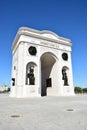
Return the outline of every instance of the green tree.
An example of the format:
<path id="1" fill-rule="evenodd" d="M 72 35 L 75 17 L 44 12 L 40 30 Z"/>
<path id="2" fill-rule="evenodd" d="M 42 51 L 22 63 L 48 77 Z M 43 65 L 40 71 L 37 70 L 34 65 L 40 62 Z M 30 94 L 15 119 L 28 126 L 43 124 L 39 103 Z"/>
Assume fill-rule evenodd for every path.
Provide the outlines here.
<path id="1" fill-rule="evenodd" d="M 83 91 L 81 87 L 75 87 L 74 89 L 75 93 L 82 93 L 82 91 Z"/>
<path id="2" fill-rule="evenodd" d="M 83 93 L 87 93 L 87 88 L 84 88 L 82 89 Z"/>

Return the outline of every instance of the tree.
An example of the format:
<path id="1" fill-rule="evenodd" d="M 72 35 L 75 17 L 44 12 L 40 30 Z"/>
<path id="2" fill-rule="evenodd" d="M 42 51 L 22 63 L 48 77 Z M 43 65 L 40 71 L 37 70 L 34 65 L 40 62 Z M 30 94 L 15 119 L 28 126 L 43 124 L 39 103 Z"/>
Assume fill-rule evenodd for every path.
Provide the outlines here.
<path id="1" fill-rule="evenodd" d="M 80 87 L 75 87 L 74 89 L 75 93 L 82 93 L 82 88 Z"/>
<path id="2" fill-rule="evenodd" d="M 83 88 L 83 93 L 87 93 L 87 88 Z"/>

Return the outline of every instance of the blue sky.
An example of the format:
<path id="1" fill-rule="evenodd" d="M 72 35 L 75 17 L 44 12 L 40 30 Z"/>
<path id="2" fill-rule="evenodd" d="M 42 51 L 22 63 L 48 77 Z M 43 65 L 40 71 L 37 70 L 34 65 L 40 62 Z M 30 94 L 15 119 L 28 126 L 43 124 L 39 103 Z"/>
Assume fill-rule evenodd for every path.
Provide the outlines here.
<path id="1" fill-rule="evenodd" d="M 3 83 L 10 85 L 11 79 L 11 72 L 12 58 L 12 54 L 11 49 L 12 43 L 19 27 L 23 26 L 28 27 L 35 29 L 42 30 L 50 30 L 54 32 L 58 35 L 67 38 L 71 39 L 73 45 L 72 48 L 72 62 L 73 72 L 74 82 L 74 86 L 87 87 L 87 38 L 87 0 L 0 0 L 0 85 L 5 84 Z"/>

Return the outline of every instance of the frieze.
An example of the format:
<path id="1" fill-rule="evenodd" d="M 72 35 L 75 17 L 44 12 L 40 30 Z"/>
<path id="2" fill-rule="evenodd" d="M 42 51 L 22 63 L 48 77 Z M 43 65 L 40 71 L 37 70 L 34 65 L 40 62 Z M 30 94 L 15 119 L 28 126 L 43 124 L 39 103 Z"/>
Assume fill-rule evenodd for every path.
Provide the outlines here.
<path id="1" fill-rule="evenodd" d="M 47 47 L 51 47 L 54 48 L 59 49 L 59 45 L 55 44 L 56 43 L 46 42 L 41 42 L 40 44 Z"/>
<path id="2" fill-rule="evenodd" d="M 40 45 L 52 48 L 56 49 L 63 50 L 71 51 L 71 49 L 68 45 L 67 47 L 64 45 L 60 45 L 56 43 L 46 42 L 41 42 Z"/>

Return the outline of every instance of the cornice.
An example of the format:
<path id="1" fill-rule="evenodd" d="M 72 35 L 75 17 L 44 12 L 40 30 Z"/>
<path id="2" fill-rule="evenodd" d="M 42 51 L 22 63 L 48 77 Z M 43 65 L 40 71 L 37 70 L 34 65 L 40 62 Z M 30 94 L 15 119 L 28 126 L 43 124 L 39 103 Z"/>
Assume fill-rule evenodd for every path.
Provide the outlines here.
<path id="1" fill-rule="evenodd" d="M 23 27 L 19 28 L 19 29 L 17 33 L 13 43 L 12 48 L 13 49 L 16 44 L 17 44 L 18 40 L 19 39 L 21 35 L 29 36 L 35 38 L 44 40 L 57 43 L 60 44 L 67 45 L 68 46 L 72 46 L 71 40 L 69 39 L 64 38 L 57 35 L 53 32 L 46 30 L 41 31 L 29 28 Z M 43 35 L 43 34 L 47 34 L 50 35 L 50 33 L 53 37 L 54 35 L 54 38 L 48 37 Z"/>

